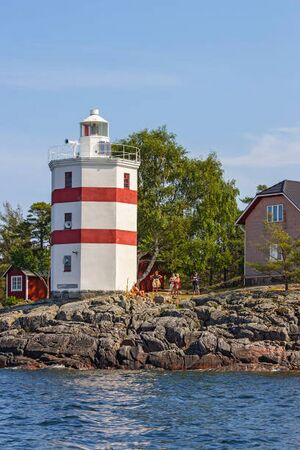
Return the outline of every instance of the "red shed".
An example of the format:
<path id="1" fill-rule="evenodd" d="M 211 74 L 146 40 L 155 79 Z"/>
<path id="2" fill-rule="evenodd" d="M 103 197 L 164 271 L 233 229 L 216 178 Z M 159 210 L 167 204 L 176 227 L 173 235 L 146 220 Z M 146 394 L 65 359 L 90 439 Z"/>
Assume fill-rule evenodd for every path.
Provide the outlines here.
<path id="1" fill-rule="evenodd" d="M 6 297 L 10 297 L 13 296 L 20 299 L 30 300 L 34 301 L 48 297 L 47 296 L 47 289 L 44 283 L 37 275 L 32 272 L 28 270 L 22 269 L 12 266 L 10 266 L 2 276 L 5 277 L 6 285 Z"/>
<path id="2" fill-rule="evenodd" d="M 151 275 L 153 275 L 154 274 L 157 269 L 162 277 L 163 277 L 161 281 L 161 290 L 164 290 L 165 286 L 165 282 L 167 278 L 167 273 L 163 270 L 160 269 L 159 262 L 156 262 L 153 267 L 148 276 L 142 281 L 140 283 L 139 287 L 146 292 L 151 292 L 152 290 L 152 284 Z M 138 278 L 141 276 L 146 269 L 150 261 L 150 257 L 147 255 L 142 258 L 141 259 L 138 266 Z"/>

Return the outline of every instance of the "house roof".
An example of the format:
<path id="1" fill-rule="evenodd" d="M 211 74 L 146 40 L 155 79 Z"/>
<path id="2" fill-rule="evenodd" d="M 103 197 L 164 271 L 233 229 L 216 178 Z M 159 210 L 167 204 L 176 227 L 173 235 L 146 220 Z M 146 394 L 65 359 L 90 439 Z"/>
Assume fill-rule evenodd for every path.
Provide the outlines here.
<path id="1" fill-rule="evenodd" d="M 29 276 L 37 277 L 37 275 L 31 271 L 26 269 L 18 268 L 24 275 Z M 2 275 L 3 278 L 7 273 L 13 266 L 11 264 Z"/>
<path id="2" fill-rule="evenodd" d="M 274 196 L 279 195 L 284 195 L 300 212 L 300 181 L 284 180 L 256 194 L 255 198 L 251 201 L 239 218 L 236 222 L 236 224 L 241 225 L 245 224 L 245 220 L 255 207 L 261 198 Z"/>

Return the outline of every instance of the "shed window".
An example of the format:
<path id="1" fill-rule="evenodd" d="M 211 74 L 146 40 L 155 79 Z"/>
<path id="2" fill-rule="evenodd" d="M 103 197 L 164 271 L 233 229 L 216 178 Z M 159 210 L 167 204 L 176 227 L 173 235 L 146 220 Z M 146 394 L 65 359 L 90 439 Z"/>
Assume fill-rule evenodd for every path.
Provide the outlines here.
<path id="1" fill-rule="evenodd" d="M 67 256 L 64 256 L 63 260 L 64 268 L 64 272 L 71 272 L 71 256 L 69 255 L 65 255 Z"/>
<path id="2" fill-rule="evenodd" d="M 124 188 L 129 189 L 130 189 L 130 174 L 128 173 L 124 173 Z"/>
<path id="3" fill-rule="evenodd" d="M 267 221 L 270 222 L 282 222 L 283 220 L 283 204 L 278 204 L 280 205 L 271 205 L 267 206 Z"/>
<path id="4" fill-rule="evenodd" d="M 65 188 L 71 188 L 72 186 L 72 172 L 65 172 Z"/>
<path id="5" fill-rule="evenodd" d="M 14 291 L 18 292 L 22 291 L 22 276 L 12 276 L 11 279 L 11 291 Z"/>

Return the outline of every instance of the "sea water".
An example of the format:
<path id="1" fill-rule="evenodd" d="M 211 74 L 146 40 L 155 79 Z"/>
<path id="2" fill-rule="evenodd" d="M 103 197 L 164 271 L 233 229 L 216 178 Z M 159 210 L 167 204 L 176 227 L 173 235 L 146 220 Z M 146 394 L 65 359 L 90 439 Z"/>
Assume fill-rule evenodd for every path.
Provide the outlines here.
<path id="1" fill-rule="evenodd" d="M 58 369 L 32 371 L 0 369 L 0 449 L 7 449 L 248 449 L 300 449 L 300 376 L 280 373 L 265 374 L 243 373 L 126 371 L 99 371 L 83 372 Z"/>

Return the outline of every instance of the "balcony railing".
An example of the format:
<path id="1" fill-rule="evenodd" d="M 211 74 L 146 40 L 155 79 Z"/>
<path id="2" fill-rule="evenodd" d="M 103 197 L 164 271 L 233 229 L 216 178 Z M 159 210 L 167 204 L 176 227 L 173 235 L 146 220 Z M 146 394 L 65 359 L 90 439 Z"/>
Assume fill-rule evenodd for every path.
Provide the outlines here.
<path id="1" fill-rule="evenodd" d="M 140 151 L 138 147 L 123 144 L 115 143 L 98 143 L 93 147 L 92 152 L 93 156 L 88 157 L 95 158 L 101 158 L 118 159 L 140 163 Z M 72 159 L 76 159 L 81 157 L 85 157 L 85 155 L 81 155 L 80 148 L 80 143 L 76 144 L 68 144 L 51 147 L 48 152 L 48 162 L 56 160 Z"/>

